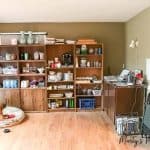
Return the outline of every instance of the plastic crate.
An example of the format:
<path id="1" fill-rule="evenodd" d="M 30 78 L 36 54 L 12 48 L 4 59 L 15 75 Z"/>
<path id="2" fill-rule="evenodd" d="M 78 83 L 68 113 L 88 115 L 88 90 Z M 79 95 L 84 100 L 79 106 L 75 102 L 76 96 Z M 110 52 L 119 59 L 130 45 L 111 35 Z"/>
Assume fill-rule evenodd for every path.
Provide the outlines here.
<path id="1" fill-rule="evenodd" d="M 82 109 L 94 109 L 95 107 L 95 98 L 80 98 L 79 101 L 79 108 Z"/>

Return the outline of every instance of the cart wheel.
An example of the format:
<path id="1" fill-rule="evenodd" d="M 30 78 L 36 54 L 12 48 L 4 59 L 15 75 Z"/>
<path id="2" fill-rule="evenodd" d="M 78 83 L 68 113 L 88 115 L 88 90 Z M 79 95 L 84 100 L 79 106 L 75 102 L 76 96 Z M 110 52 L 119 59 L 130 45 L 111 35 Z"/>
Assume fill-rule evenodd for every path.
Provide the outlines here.
<path id="1" fill-rule="evenodd" d="M 119 140 L 119 145 L 122 141 L 122 135 Z"/>
<path id="2" fill-rule="evenodd" d="M 124 138 L 124 144 L 126 144 L 127 140 L 127 135 L 125 135 Z"/>
<path id="3" fill-rule="evenodd" d="M 119 144 L 124 141 L 124 136 L 122 134 L 119 141 Z"/>
<path id="4" fill-rule="evenodd" d="M 134 147 L 136 147 L 138 142 L 136 141 L 135 140 Z"/>
<path id="5" fill-rule="evenodd" d="M 143 141 L 142 140 L 141 138 L 139 144 L 142 144 Z"/>

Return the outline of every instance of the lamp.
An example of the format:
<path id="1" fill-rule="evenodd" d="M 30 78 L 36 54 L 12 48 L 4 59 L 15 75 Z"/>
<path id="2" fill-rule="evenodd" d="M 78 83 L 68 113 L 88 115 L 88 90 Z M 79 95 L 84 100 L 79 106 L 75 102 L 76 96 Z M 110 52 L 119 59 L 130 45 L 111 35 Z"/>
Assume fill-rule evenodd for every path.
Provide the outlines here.
<path id="1" fill-rule="evenodd" d="M 150 58 L 146 58 L 146 70 L 147 84 L 147 96 L 150 92 Z"/>
<path id="2" fill-rule="evenodd" d="M 133 48 L 132 49 L 136 48 L 135 51 L 136 55 L 135 56 L 136 64 L 136 68 L 138 64 L 139 55 L 138 57 L 138 52 L 139 40 L 138 42 L 137 37 L 135 40 L 131 40 L 130 45 L 129 43 L 129 48 Z"/>
<path id="3" fill-rule="evenodd" d="M 137 48 L 139 46 L 139 42 L 136 38 L 136 40 L 131 40 L 130 44 L 129 45 L 130 48 Z"/>

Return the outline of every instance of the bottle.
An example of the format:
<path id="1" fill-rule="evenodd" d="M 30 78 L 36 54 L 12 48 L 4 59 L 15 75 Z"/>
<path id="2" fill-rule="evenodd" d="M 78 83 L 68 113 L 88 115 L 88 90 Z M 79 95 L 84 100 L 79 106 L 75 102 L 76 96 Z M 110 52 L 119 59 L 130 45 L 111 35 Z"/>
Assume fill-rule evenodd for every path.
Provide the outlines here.
<path id="1" fill-rule="evenodd" d="M 22 60 L 24 60 L 24 53 L 21 53 L 20 58 Z"/>
<path id="2" fill-rule="evenodd" d="M 87 67 L 90 67 L 90 61 L 87 61 Z"/>
<path id="3" fill-rule="evenodd" d="M 72 108 L 72 99 L 69 99 L 69 108 Z"/>
<path id="4" fill-rule="evenodd" d="M 102 49 L 100 48 L 98 48 L 97 54 L 100 55 L 102 54 Z"/>
<path id="5" fill-rule="evenodd" d="M 20 31 L 21 37 L 20 35 L 19 43 L 22 44 L 26 44 L 25 32 L 24 31 Z"/>
<path id="6" fill-rule="evenodd" d="M 33 44 L 33 40 L 34 42 L 33 38 L 32 31 L 28 31 L 28 35 L 29 33 L 27 40 L 27 44 Z"/>
<path id="7" fill-rule="evenodd" d="M 26 51 L 24 54 L 24 60 L 28 60 L 29 59 L 29 55 Z"/>
<path id="8" fill-rule="evenodd" d="M 84 43 L 81 47 L 81 52 L 80 53 L 84 55 L 85 54 L 87 54 L 87 47 Z"/>
<path id="9" fill-rule="evenodd" d="M 68 108 L 69 104 L 69 102 L 67 98 L 66 100 L 66 108 Z"/>
<path id="10" fill-rule="evenodd" d="M 74 108 L 74 99 L 72 99 L 71 103 L 72 101 L 72 108 Z"/>

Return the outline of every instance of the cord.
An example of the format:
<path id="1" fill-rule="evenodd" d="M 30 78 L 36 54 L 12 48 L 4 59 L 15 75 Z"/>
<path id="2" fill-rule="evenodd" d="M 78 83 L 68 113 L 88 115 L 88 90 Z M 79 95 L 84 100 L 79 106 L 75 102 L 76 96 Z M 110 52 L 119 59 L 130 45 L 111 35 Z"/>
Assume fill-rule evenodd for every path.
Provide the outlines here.
<path id="1" fill-rule="evenodd" d="M 138 87 L 136 87 L 134 97 L 134 101 L 132 105 L 130 113 L 133 113 L 134 108 L 136 104 L 137 100 Z"/>

